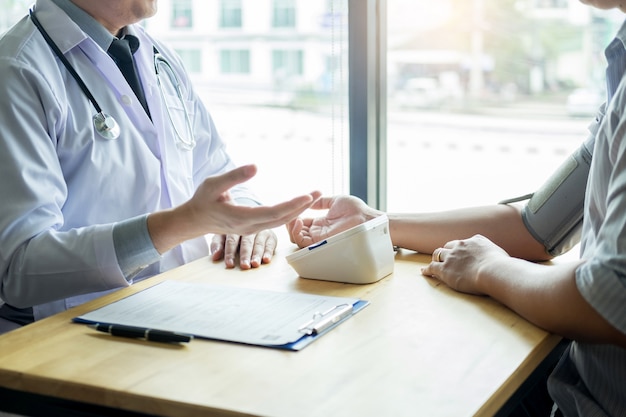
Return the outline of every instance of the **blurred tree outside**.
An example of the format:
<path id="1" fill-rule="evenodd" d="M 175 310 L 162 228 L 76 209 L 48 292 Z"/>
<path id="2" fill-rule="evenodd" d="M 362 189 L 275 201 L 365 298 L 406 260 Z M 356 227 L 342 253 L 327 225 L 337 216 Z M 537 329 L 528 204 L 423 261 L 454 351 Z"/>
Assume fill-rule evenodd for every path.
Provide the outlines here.
<path id="1" fill-rule="evenodd" d="M 517 93 L 530 94 L 538 91 L 545 92 L 574 88 L 567 81 L 559 79 L 556 69 L 559 58 L 564 54 L 583 49 L 583 29 L 566 19 L 566 15 L 560 19 L 537 19 L 523 0 L 448 0 L 451 6 L 449 18 L 436 27 L 425 30 L 415 29 L 412 36 L 401 45 L 396 45 L 399 49 L 414 50 L 454 50 L 474 58 L 473 62 L 464 63 L 458 69 L 468 89 L 472 70 L 481 70 L 481 88 L 486 94 L 499 92 L 511 85 Z M 532 86 L 533 72 L 537 72 L 541 75 L 539 79 L 540 87 Z"/>

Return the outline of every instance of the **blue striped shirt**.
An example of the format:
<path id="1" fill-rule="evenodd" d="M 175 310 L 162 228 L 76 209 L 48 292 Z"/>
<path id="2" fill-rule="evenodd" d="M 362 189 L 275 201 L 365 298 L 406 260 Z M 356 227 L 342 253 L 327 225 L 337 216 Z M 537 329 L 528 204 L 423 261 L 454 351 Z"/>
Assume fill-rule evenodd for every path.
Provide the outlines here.
<path id="1" fill-rule="evenodd" d="M 626 84 L 622 81 L 626 65 L 626 22 L 605 52 L 610 65 L 607 71 L 607 96 L 610 100 L 596 136 L 596 140 L 585 199 L 585 211 L 581 247 L 581 257 L 587 261 L 576 270 L 576 283 L 581 294 L 591 306 L 615 328 L 626 334 L 626 96 Z M 626 416 L 626 349 L 614 345 L 581 343 L 574 340 L 549 380 L 550 393 L 565 417 L 576 416 L 587 417 Z"/>

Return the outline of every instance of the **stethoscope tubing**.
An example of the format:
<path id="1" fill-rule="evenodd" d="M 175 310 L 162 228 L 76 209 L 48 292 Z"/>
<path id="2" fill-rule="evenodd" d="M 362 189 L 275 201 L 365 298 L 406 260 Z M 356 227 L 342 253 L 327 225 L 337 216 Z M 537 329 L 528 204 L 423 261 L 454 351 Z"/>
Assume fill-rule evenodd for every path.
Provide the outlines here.
<path id="1" fill-rule="evenodd" d="M 161 94 L 164 98 L 165 94 L 160 77 L 161 71 L 158 64 L 164 65 L 169 73 L 170 81 L 173 77 L 173 83 L 177 96 L 184 111 L 185 125 L 189 135 L 189 140 L 184 139 L 174 121 L 168 107 L 166 106 L 167 115 L 177 137 L 177 144 L 181 149 L 190 150 L 194 148 L 196 144 L 193 134 L 192 124 L 185 104 L 180 86 L 180 80 L 169 63 L 155 48 L 154 51 L 154 63 L 158 86 Z"/>
<path id="2" fill-rule="evenodd" d="M 82 79 L 75 70 L 43 27 L 40 22 L 31 9 L 29 13 L 31 19 L 44 38 L 47 43 L 64 65 L 68 71 L 76 81 L 83 92 L 92 104 L 98 113 L 102 113 L 102 109 L 97 101 Z"/>
<path id="3" fill-rule="evenodd" d="M 117 139 L 120 134 L 120 127 L 112 116 L 105 114 L 97 101 L 85 83 L 43 27 L 38 19 L 31 8 L 29 14 L 32 21 L 44 38 L 46 42 L 63 64 L 78 84 L 82 91 L 94 107 L 97 113 L 93 118 L 93 123 L 97 133 L 104 138 L 110 140 Z M 176 94 L 181 103 L 184 112 L 186 129 L 190 140 L 186 140 L 177 127 L 169 110 L 166 105 L 167 114 L 174 130 L 178 147 L 184 150 L 190 151 L 195 147 L 196 143 L 191 122 L 182 94 L 180 86 L 180 80 L 165 58 L 154 47 L 154 63 L 157 81 L 161 95 L 164 97 L 165 93 L 161 84 L 159 64 L 163 64 L 169 73 L 168 76 L 176 90 Z"/>

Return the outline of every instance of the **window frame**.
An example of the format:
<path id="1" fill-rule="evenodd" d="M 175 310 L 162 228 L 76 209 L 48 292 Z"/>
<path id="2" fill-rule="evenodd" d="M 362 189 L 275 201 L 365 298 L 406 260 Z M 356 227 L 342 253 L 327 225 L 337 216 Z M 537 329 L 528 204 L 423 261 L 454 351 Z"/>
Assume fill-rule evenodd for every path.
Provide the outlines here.
<path id="1" fill-rule="evenodd" d="M 349 55 L 348 59 L 349 85 L 349 186 L 350 194 L 359 197 L 369 205 L 382 210 L 386 210 L 387 200 L 387 125 L 386 22 L 387 0 L 349 0 L 348 9 Z"/>

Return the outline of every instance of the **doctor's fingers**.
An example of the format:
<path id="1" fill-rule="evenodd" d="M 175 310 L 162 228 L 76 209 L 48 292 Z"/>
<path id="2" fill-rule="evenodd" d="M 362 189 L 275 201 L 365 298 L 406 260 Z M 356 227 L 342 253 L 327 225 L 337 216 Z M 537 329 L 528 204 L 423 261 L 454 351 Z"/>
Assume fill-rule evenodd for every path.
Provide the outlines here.
<path id="1" fill-rule="evenodd" d="M 315 198 L 317 191 L 313 193 L 297 197 L 289 201 L 272 206 L 243 207 L 239 206 L 232 207 L 233 214 L 240 209 L 243 209 L 239 218 L 241 226 L 245 227 L 248 226 L 248 230 L 237 230 L 241 234 L 251 234 L 261 230 L 270 229 L 284 225 L 295 219 L 304 211 L 310 207 Z"/>
<path id="2" fill-rule="evenodd" d="M 202 198 L 195 199 L 196 207 L 192 212 L 197 214 L 194 221 L 208 233 L 228 235 L 226 234 L 250 235 L 266 229 L 271 229 L 283 225 L 292 220 L 308 208 L 314 199 L 315 194 L 311 193 L 274 206 L 240 206 L 227 202 L 206 202 L 202 205 Z"/>
<path id="3" fill-rule="evenodd" d="M 210 209 L 210 206 L 214 204 L 221 204 L 233 201 L 229 190 L 235 186 L 248 180 L 256 173 L 256 167 L 252 165 L 247 165 L 220 175 L 206 178 L 199 184 L 190 201 L 193 207 L 198 211 Z"/>
<path id="4" fill-rule="evenodd" d="M 238 250 L 241 240 L 242 236 L 235 234 L 229 234 L 225 236 L 223 249 L 224 253 L 224 261 L 227 268 L 235 268 L 235 262 Z"/>
<path id="5" fill-rule="evenodd" d="M 210 247 L 210 252 L 212 261 L 218 261 L 224 258 L 224 248 L 226 237 L 226 235 L 218 234 L 214 234 L 211 240 Z M 234 262 L 233 265 L 234 267 Z"/>
<path id="6" fill-rule="evenodd" d="M 277 238 L 273 231 L 269 230 L 265 230 L 253 235 L 242 236 L 239 243 L 239 251 L 240 265 L 241 269 L 257 268 L 264 263 L 270 263 L 277 245 Z"/>
<path id="7" fill-rule="evenodd" d="M 211 259 L 214 261 L 219 261 L 223 259 L 225 265 L 227 269 L 231 269 L 235 267 L 235 263 L 240 244 L 242 237 L 236 234 L 231 234 L 225 235 L 219 234 L 215 234 L 212 238 L 210 246 Z M 248 257 L 240 258 L 240 265 L 244 265 L 244 261 L 249 266 L 241 269 L 249 269 L 250 257 L 248 254 Z"/>
<path id="8" fill-rule="evenodd" d="M 257 169 L 255 165 L 244 165 L 223 174 L 206 178 L 199 187 L 205 187 L 208 192 L 216 193 L 220 194 L 228 190 L 237 185 L 247 181 L 256 175 Z"/>

